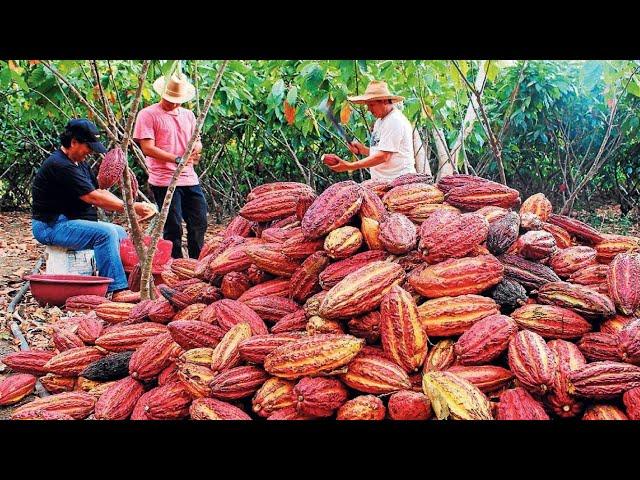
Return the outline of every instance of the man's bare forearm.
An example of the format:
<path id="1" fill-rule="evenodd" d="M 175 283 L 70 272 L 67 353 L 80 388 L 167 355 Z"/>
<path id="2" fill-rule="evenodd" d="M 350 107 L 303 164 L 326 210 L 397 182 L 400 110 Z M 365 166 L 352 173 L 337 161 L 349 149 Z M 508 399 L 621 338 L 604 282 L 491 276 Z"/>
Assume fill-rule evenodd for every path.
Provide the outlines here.
<path id="1" fill-rule="evenodd" d="M 118 197 L 107 190 L 97 189 L 89 193 L 80 197 L 82 201 L 109 211 L 123 212 L 124 208 L 124 202 Z"/>

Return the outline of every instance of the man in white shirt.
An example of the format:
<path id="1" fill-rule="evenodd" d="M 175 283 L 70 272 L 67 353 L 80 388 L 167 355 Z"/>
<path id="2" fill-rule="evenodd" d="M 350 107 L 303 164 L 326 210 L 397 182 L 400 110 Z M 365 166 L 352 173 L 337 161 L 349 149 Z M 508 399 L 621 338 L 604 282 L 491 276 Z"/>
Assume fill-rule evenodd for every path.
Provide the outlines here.
<path id="1" fill-rule="evenodd" d="M 369 168 L 371 178 L 390 181 L 404 174 L 416 173 L 414 153 L 414 140 L 412 127 L 409 121 L 401 111 L 394 107 L 393 103 L 402 101 L 404 97 L 391 94 L 385 82 L 375 80 L 370 82 L 362 96 L 348 97 L 352 103 L 366 104 L 369 110 L 377 119 L 374 125 L 369 148 L 355 140 L 349 144 L 349 148 L 354 154 L 365 155 L 363 159 L 353 162 L 346 161 L 334 155 L 330 155 L 331 159 L 325 159 L 329 167 L 336 172 L 343 172 L 357 170 L 363 168 Z"/>

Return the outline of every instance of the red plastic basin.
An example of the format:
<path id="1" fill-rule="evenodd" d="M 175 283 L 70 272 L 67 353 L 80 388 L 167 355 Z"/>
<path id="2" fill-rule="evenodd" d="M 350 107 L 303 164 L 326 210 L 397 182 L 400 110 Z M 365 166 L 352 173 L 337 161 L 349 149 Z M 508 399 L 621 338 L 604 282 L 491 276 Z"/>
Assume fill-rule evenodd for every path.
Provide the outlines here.
<path id="1" fill-rule="evenodd" d="M 115 280 L 108 277 L 81 275 L 43 274 L 34 274 L 23 277 L 30 282 L 30 288 L 32 295 L 40 305 L 63 306 L 67 298 L 78 295 L 94 295 L 105 296 L 109 284 Z"/>

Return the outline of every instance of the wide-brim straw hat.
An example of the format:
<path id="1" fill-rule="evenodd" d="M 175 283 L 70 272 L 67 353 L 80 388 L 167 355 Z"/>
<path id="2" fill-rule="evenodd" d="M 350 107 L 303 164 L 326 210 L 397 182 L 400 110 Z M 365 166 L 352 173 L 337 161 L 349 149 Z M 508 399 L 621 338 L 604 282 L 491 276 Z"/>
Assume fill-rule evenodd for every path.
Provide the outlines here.
<path id="1" fill-rule="evenodd" d="M 163 76 L 157 79 L 153 84 L 153 88 L 155 92 L 168 101 L 174 103 L 184 103 L 194 98 L 195 94 L 195 87 L 189 82 L 184 74 L 173 74 L 167 82 Z"/>
<path id="2" fill-rule="evenodd" d="M 404 100 L 405 97 L 391 94 L 386 83 L 382 81 L 372 80 L 367 87 L 363 95 L 348 97 L 348 100 L 354 103 L 361 104 L 377 100 L 392 100 L 392 102 L 398 102 Z"/>

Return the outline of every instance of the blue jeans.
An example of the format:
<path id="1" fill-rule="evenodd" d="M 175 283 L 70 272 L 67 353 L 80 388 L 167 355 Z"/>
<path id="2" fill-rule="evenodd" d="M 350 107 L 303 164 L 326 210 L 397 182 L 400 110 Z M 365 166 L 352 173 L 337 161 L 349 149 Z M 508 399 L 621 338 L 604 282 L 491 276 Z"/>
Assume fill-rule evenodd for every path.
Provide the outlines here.
<path id="1" fill-rule="evenodd" d="M 182 247 L 182 223 L 183 217 L 187 228 L 187 243 L 189 258 L 198 258 L 204 243 L 205 234 L 207 229 L 207 204 L 200 184 L 193 186 L 178 186 L 174 191 L 163 233 L 163 238 L 172 242 L 172 258 L 183 258 Z M 161 187 L 150 185 L 159 209 L 161 210 L 168 187 Z"/>
<path id="2" fill-rule="evenodd" d="M 36 240 L 43 244 L 63 247 L 72 250 L 93 249 L 99 275 L 115 279 L 108 287 L 108 292 L 128 288 L 127 278 L 120 257 L 119 244 L 121 240 L 127 237 L 126 231 L 120 226 L 105 222 L 82 220 L 70 220 L 62 214 L 53 223 L 47 223 L 32 219 L 32 232 Z"/>

